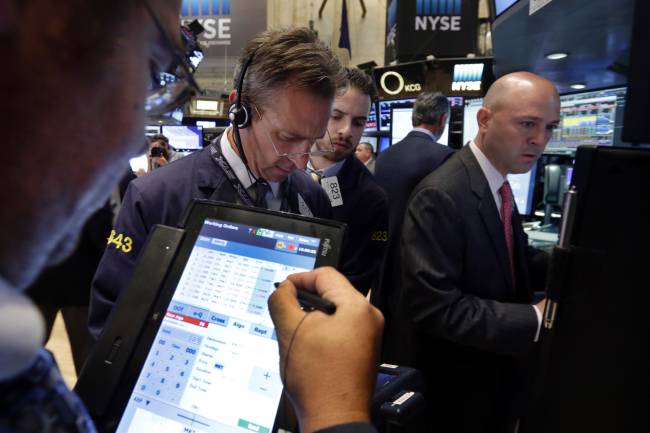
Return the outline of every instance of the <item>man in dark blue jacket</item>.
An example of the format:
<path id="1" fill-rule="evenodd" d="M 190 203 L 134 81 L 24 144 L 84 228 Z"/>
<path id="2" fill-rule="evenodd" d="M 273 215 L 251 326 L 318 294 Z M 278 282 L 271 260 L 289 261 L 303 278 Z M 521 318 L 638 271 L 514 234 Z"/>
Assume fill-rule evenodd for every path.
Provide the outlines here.
<path id="1" fill-rule="evenodd" d="M 449 103 L 446 97 L 440 93 L 424 92 L 418 96 L 413 108 L 412 123 L 414 127 L 404 139 L 380 154 L 376 162 L 375 174 L 377 181 L 388 195 L 390 209 L 389 224 L 389 244 L 379 289 L 373 291 L 372 302 L 380 308 L 388 320 L 390 316 L 391 288 L 401 284 L 399 268 L 401 260 L 397 254 L 404 215 L 409 198 L 416 185 L 427 175 L 436 169 L 453 154 L 453 150 L 436 142 L 444 132 L 449 112 Z"/>
<path id="2" fill-rule="evenodd" d="M 343 70 L 333 54 L 307 28 L 288 31 L 270 31 L 259 34 L 249 42 L 240 61 L 237 81 L 242 80 L 240 98 L 234 90 L 230 96 L 231 103 L 238 99 L 245 114 L 235 121 L 240 125 L 235 131 L 231 126 L 209 146 L 201 151 L 158 169 L 132 182 L 124 198 L 121 210 L 94 279 L 92 288 L 89 327 L 95 337 L 99 336 L 113 307 L 130 279 L 137 257 L 149 232 L 155 224 L 178 225 L 185 210 L 193 199 L 206 199 L 251 205 L 325 218 L 332 216 L 326 194 L 303 171 L 315 140 L 325 136 L 333 96 L 343 77 Z"/>
<path id="3" fill-rule="evenodd" d="M 372 79 L 359 68 L 346 68 L 346 86 L 340 90 L 334 101 L 331 116 L 328 123 L 328 131 L 333 147 L 332 151 L 319 156 L 313 155 L 307 168 L 315 179 L 319 181 L 330 199 L 334 219 L 346 223 L 348 227 L 347 236 L 343 247 L 340 270 L 350 281 L 355 288 L 365 295 L 375 286 L 387 243 L 388 223 L 388 200 L 385 193 L 362 162 L 355 157 L 354 153 L 364 130 L 372 98 L 376 91 Z M 319 150 L 326 150 L 330 143 L 322 140 L 315 145 Z"/>

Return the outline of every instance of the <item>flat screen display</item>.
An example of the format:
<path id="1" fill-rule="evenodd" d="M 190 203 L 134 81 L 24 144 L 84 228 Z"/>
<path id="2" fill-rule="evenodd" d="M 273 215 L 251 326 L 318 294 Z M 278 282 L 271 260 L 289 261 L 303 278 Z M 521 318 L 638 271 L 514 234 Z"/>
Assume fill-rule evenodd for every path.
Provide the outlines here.
<path id="1" fill-rule="evenodd" d="M 379 102 L 379 129 L 382 131 L 390 131 L 391 127 L 391 108 L 412 108 L 412 107 L 416 99 L 400 99 L 396 100 L 383 101 Z"/>
<path id="2" fill-rule="evenodd" d="M 533 210 L 533 198 L 536 176 L 536 165 L 533 165 L 533 167 L 529 172 L 520 174 L 508 174 L 507 177 L 512 190 L 515 203 L 520 214 L 525 215 L 532 215 Z"/>
<path id="3" fill-rule="evenodd" d="M 215 128 L 217 125 L 216 121 L 212 121 L 201 120 L 197 121 L 196 120 L 196 125 L 199 126 L 201 126 L 203 128 Z"/>
<path id="4" fill-rule="evenodd" d="M 621 135 L 623 123 L 626 89 L 622 87 L 561 95 L 560 125 L 554 132 L 546 148 L 546 153 L 556 153 L 573 154 L 579 145 L 588 144 L 610 146 L 621 143 Z"/>
<path id="5" fill-rule="evenodd" d="M 162 134 L 166 136 L 169 140 L 169 144 L 175 149 L 179 151 L 188 151 L 202 149 L 202 126 L 182 126 L 162 125 Z"/>
<path id="6" fill-rule="evenodd" d="M 477 113 L 482 106 L 483 102 L 483 98 L 467 98 L 464 105 L 463 120 L 463 145 L 465 145 L 475 138 L 478 132 Z"/>
<path id="7" fill-rule="evenodd" d="M 376 131 L 377 129 L 377 113 L 376 106 L 377 104 L 373 102 L 370 109 L 364 131 Z"/>
<path id="8" fill-rule="evenodd" d="M 277 339 L 267 307 L 267 299 L 274 289 L 273 283 L 282 281 L 290 274 L 314 269 L 320 242 L 317 238 L 207 218 L 203 224 L 139 375 L 117 429 L 118 433 L 239 432 L 270 432 L 273 426 L 282 390 Z"/>
<path id="9" fill-rule="evenodd" d="M 392 146 L 400 141 L 413 129 L 412 122 L 412 108 L 393 108 L 392 111 L 391 138 Z M 449 129 L 449 116 L 447 116 L 447 122 L 442 136 L 438 139 L 438 143 L 448 146 Z"/>

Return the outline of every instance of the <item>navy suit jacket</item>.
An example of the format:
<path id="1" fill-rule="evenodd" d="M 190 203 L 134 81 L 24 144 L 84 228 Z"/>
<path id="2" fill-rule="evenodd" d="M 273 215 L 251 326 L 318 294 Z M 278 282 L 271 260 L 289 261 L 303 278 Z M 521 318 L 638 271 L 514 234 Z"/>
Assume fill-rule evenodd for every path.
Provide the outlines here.
<path id="1" fill-rule="evenodd" d="M 396 265 L 401 260 L 397 254 L 404 215 L 410 195 L 415 187 L 422 179 L 433 171 L 455 153 L 448 147 L 433 142 L 430 136 L 422 132 L 412 130 L 403 140 L 390 147 L 379 155 L 376 162 L 375 173 L 376 180 L 388 195 L 389 205 L 389 240 L 386 256 L 378 290 L 373 290 L 372 299 L 373 304 L 382 310 L 388 323 L 390 316 L 389 300 L 391 296 L 392 287 L 398 284 L 400 278 Z"/>
<path id="2" fill-rule="evenodd" d="M 332 208 L 332 216 L 334 220 L 346 223 L 347 227 L 347 233 L 343 248 L 339 269 L 362 294 L 366 295 L 371 288 L 376 287 L 380 268 L 385 252 L 387 242 L 388 220 L 388 200 L 385 193 L 368 170 L 352 153 L 344 162 L 337 175 L 343 201 L 343 204 Z"/>
<path id="3" fill-rule="evenodd" d="M 126 192 L 114 229 L 117 236 L 130 239 L 129 243 L 123 242 L 121 249 L 112 243 L 107 246 L 96 272 L 92 283 L 89 319 L 89 328 L 94 337 L 98 338 L 119 296 L 127 286 L 132 274 L 137 258 L 148 235 L 154 225 L 161 224 L 175 227 L 180 223 L 186 209 L 193 199 L 207 199 L 232 203 L 237 203 L 237 194 L 225 174 L 211 156 L 210 149 L 206 148 L 173 162 L 131 182 Z M 322 189 L 303 171 L 297 170 L 288 177 L 289 185 L 288 196 L 290 208 L 294 211 L 299 210 L 298 195 L 299 193 L 315 217 L 331 218 L 331 208 L 328 197 Z M 220 136 L 214 142 L 220 143 Z"/>
<path id="4" fill-rule="evenodd" d="M 503 226 L 488 182 L 470 148 L 466 146 L 419 184 L 411 197 L 405 217 L 400 248 L 402 284 L 395 288 L 395 314 L 385 339 L 385 361 L 413 366 L 424 373 L 426 385 L 426 398 L 432 411 L 431 419 L 436 432 L 474 433 L 507 431 L 513 420 L 515 396 L 522 378 L 515 374 L 521 366 L 521 359 L 533 349 L 538 323 L 536 313 L 531 305 L 533 292 L 544 289 L 547 255 L 529 247 L 516 208 L 513 214 L 513 228 L 515 252 L 515 282 L 511 275 Z"/>

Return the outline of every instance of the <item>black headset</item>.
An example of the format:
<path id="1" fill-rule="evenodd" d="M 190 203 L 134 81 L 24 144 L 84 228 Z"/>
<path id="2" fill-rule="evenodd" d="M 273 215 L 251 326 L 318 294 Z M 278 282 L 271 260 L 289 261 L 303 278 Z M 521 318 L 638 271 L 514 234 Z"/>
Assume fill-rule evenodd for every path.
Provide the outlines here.
<path id="1" fill-rule="evenodd" d="M 230 107 L 228 116 L 233 126 L 234 139 L 244 165 L 248 168 L 248 164 L 241 141 L 239 130 L 248 127 L 251 122 L 251 116 L 252 112 L 250 106 L 242 102 L 242 92 L 245 75 L 253 60 L 255 54 L 255 50 L 246 61 L 241 70 L 238 78 L 236 99 L 234 104 Z"/>

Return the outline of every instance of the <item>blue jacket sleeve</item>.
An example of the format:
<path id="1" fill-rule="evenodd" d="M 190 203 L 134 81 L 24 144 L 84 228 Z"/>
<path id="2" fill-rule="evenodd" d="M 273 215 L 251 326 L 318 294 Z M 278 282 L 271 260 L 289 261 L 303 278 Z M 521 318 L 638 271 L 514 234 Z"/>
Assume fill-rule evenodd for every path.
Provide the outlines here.
<path id="1" fill-rule="evenodd" d="M 114 227 L 108 240 L 107 245 L 94 277 L 91 288 L 89 320 L 89 328 L 92 335 L 98 339 L 114 306 L 130 280 L 137 258 L 148 235 L 150 224 L 146 224 L 147 219 L 144 214 L 143 198 L 135 184 L 131 183 L 127 189 Z"/>

